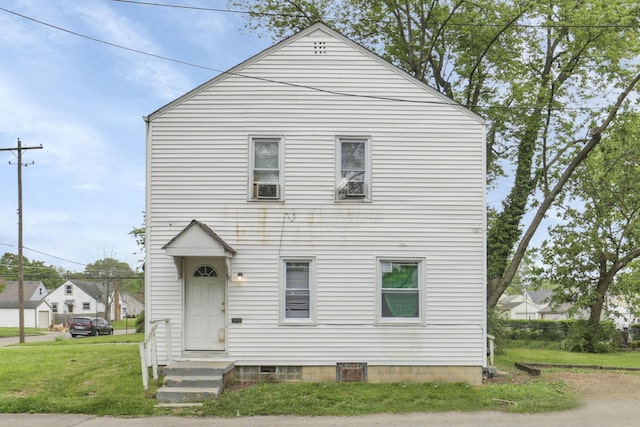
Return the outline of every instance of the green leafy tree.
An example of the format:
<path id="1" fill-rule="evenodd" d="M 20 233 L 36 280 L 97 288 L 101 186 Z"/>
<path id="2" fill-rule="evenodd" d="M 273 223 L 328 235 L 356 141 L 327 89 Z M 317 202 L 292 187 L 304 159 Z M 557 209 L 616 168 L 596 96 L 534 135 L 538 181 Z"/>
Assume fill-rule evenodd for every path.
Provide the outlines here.
<path id="1" fill-rule="evenodd" d="M 23 279 L 26 281 L 42 281 L 48 289 L 53 289 L 64 282 L 63 274 L 64 270 L 52 265 L 47 265 L 42 261 L 32 261 L 23 256 Z M 18 280 L 18 255 L 7 252 L 0 258 L 0 278 L 7 280 L 14 281 Z"/>
<path id="2" fill-rule="evenodd" d="M 143 212 L 143 223 L 141 227 L 135 227 L 128 233 L 135 238 L 136 243 L 140 248 L 143 253 L 145 248 L 146 232 L 145 226 L 146 220 L 146 213 Z"/>
<path id="3" fill-rule="evenodd" d="M 616 285 L 620 292 L 624 297 L 628 304 L 634 317 L 640 317 L 640 260 L 636 259 L 630 263 L 627 267 L 620 272 L 616 280 Z"/>
<path id="4" fill-rule="evenodd" d="M 593 351 L 597 348 L 594 339 L 598 330 L 601 317 L 606 309 L 606 297 L 623 296 L 630 290 L 615 282 L 617 274 L 640 256 L 640 194 L 637 190 L 637 185 L 640 180 L 640 114 L 626 113 L 586 161 L 577 169 L 575 178 L 567 188 L 567 197 L 571 199 L 572 206 L 564 211 L 562 223 L 550 228 L 550 239 L 544 243 L 542 253 L 548 279 L 557 284 L 559 290 L 554 295 L 554 300 L 559 303 L 571 303 L 575 309 L 589 309 L 589 318 L 587 322 L 586 350 Z"/>
<path id="5" fill-rule="evenodd" d="M 487 167 L 490 186 L 510 187 L 500 206 L 490 210 L 488 231 L 487 304 L 492 308 L 512 281 L 535 233 L 554 203 L 562 203 L 562 191 L 577 167 L 596 146 L 635 92 L 640 76 L 636 59 L 640 51 L 640 39 L 637 35 L 638 4 L 627 0 L 562 0 L 521 2 L 486 0 L 469 1 L 434 0 L 429 2 L 386 0 L 229 0 L 230 7 L 249 10 L 247 29 L 269 34 L 278 40 L 317 21 L 322 21 L 377 53 L 394 64 L 484 117 L 487 122 Z"/>

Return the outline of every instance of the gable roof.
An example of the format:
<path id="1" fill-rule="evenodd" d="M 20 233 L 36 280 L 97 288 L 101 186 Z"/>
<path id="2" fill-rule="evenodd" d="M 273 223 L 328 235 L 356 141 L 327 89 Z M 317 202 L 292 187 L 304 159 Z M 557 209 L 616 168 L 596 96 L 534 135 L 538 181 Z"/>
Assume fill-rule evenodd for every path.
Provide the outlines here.
<path id="1" fill-rule="evenodd" d="M 553 293 L 552 291 L 543 289 L 541 290 L 527 290 L 527 292 L 532 301 L 537 304 L 541 304 L 550 302 L 550 299 Z"/>
<path id="2" fill-rule="evenodd" d="M 356 50 L 376 61 L 405 79 L 410 81 L 418 87 L 439 99 L 443 105 L 447 105 L 462 112 L 478 122 L 484 124 L 484 119 L 415 77 L 394 65 L 375 53 L 322 23 L 318 22 L 281 41 L 226 71 L 222 71 L 219 75 L 197 87 L 171 102 L 160 108 L 144 118 L 147 123 L 175 106 L 205 90 L 219 81 L 232 75 L 239 76 L 249 79 L 256 79 L 289 86 L 303 87 L 312 90 L 352 96 L 361 96 L 353 93 L 332 91 L 317 87 L 296 85 L 295 83 L 247 75 L 242 73 L 245 68 L 287 45 L 296 41 L 316 31 L 321 31 L 344 42 Z"/>
<path id="3" fill-rule="evenodd" d="M 0 301 L 18 301 L 19 297 L 18 281 L 5 281 L 6 286 L 0 293 Z M 29 300 L 36 290 L 42 283 L 41 281 L 23 281 L 23 301 Z M 44 298 L 47 295 L 43 295 Z"/>
<path id="4" fill-rule="evenodd" d="M 100 301 L 104 301 L 107 291 L 113 292 L 113 289 L 109 289 L 104 283 L 100 282 L 88 282 L 72 280 L 68 280 L 63 286 L 68 283 L 71 283 L 76 286 L 91 297 L 96 300 Z"/>
<path id="5" fill-rule="evenodd" d="M 23 305 L 24 309 L 34 309 L 38 308 L 42 304 L 48 305 L 46 301 L 40 300 L 24 300 Z M 4 300 L 0 302 L 0 309 L 19 309 L 19 300 Z"/>
<path id="6" fill-rule="evenodd" d="M 209 249 L 220 249 L 233 255 L 237 252 L 221 238 L 207 225 L 194 219 L 186 227 L 166 244 L 161 248 L 167 251 L 171 255 L 185 255 L 192 254 L 194 250 L 198 252 Z M 197 239 L 190 239 L 190 237 L 200 233 L 209 237 L 214 243 L 214 247 L 211 247 L 210 241 L 194 241 Z M 190 253 L 182 253 L 186 251 Z"/>

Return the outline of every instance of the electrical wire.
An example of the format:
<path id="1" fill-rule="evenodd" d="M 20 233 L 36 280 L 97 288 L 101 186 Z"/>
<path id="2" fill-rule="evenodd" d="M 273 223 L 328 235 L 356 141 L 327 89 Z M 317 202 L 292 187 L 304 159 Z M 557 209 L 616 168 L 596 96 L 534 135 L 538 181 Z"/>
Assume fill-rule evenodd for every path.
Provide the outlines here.
<path id="1" fill-rule="evenodd" d="M 255 12 L 247 10 L 236 10 L 215 8 L 181 5 L 177 5 L 165 3 L 149 2 L 129 0 L 112 0 L 115 2 L 137 4 L 137 5 L 152 6 L 172 8 L 205 11 L 240 14 L 246 14 L 256 16 L 270 16 L 293 17 L 297 17 L 304 18 L 305 16 L 301 14 L 290 14 L 271 12 Z"/>
<path id="2" fill-rule="evenodd" d="M 190 10 L 205 11 L 236 14 L 244 14 L 254 16 L 269 16 L 291 18 L 308 18 L 303 14 L 276 12 L 265 12 L 246 10 L 240 10 L 181 5 L 166 3 L 151 2 L 135 0 L 111 0 L 120 3 L 126 3 L 138 5 L 181 9 Z M 590 29 L 625 29 L 640 28 L 640 23 L 632 24 L 572 24 L 568 23 L 546 24 L 533 24 L 513 23 L 512 26 L 520 28 L 535 28 L 540 29 L 563 28 Z M 468 22 L 460 23 L 456 23 L 449 20 L 446 25 L 458 27 L 485 27 L 502 28 L 505 24 L 477 23 Z"/>
<path id="3" fill-rule="evenodd" d="M 342 96 L 367 99 L 430 105 L 442 105 L 459 106 L 460 104 L 452 100 L 446 101 L 430 101 L 372 95 L 358 94 L 338 91 L 261 77 L 248 75 L 236 72 L 222 70 L 152 53 L 103 40 L 36 19 L 2 7 L 0 7 L 0 11 L 8 13 L 44 26 L 101 44 L 158 59 L 187 66 L 215 72 L 221 75 L 225 74 L 250 79 L 297 88 L 305 89 L 328 94 Z M 540 107 L 524 106 L 502 105 L 485 106 L 480 105 L 471 105 L 467 108 L 490 109 L 527 110 Z M 572 110 L 576 111 L 585 110 L 608 110 L 608 106 L 596 106 L 592 107 L 563 107 L 563 110 Z"/>

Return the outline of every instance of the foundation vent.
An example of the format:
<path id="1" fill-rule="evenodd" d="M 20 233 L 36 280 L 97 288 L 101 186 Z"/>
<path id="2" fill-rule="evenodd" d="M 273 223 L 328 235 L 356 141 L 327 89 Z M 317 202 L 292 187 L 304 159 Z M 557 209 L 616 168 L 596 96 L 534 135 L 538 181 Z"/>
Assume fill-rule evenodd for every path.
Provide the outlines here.
<path id="1" fill-rule="evenodd" d="M 336 376 L 336 382 L 367 382 L 367 364 L 358 362 L 346 362 L 342 363 L 337 363 Z"/>

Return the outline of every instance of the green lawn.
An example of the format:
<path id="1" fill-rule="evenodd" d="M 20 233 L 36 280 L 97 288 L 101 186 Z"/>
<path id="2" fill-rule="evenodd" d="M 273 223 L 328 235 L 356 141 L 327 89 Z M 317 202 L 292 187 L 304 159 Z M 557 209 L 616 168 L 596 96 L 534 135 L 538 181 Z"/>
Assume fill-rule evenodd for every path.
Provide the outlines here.
<path id="1" fill-rule="evenodd" d="M 325 384 L 309 383 L 282 384 L 264 383 L 223 393 L 221 400 L 206 402 L 203 407 L 175 410 L 154 407 L 157 403 L 152 397 L 156 387 L 151 384 L 151 397 L 146 396 L 142 386 L 138 344 L 143 338 L 142 334 L 119 335 L 58 340 L 47 343 L 29 343 L 0 349 L 0 412 L 63 413 L 86 413 L 99 415 L 134 416 L 168 414 L 229 417 L 273 414 L 346 416 L 355 414 L 495 410 L 527 413 L 561 410 L 574 407 L 580 403 L 563 384 L 534 379 L 526 384 L 492 384 L 480 386 L 471 386 L 464 384 L 407 384 L 329 383 Z M 527 355 L 541 361 L 560 356 L 533 352 Z M 518 356 L 510 351 L 500 358 L 505 363 Z"/>
<path id="2" fill-rule="evenodd" d="M 530 342 L 509 342 L 507 348 L 501 348 L 496 360 L 498 366 L 506 368 L 513 367 L 516 362 L 583 365 L 616 367 L 627 368 L 640 368 L 640 351 L 616 351 L 608 353 L 597 354 L 587 353 L 577 353 L 560 350 L 560 344 L 555 342 L 534 341 Z"/>

